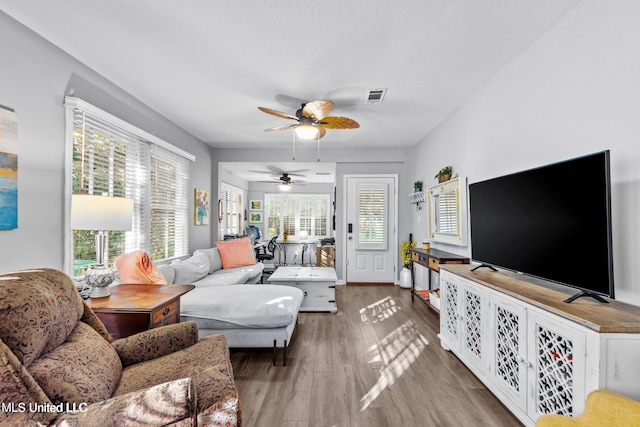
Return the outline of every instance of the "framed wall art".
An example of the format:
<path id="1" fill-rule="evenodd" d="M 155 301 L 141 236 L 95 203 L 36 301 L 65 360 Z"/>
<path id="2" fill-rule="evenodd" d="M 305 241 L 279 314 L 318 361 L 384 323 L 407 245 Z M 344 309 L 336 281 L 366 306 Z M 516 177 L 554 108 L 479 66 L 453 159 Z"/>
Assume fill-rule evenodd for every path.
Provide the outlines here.
<path id="1" fill-rule="evenodd" d="M 194 225 L 200 226 L 205 225 L 209 225 L 210 207 L 210 199 L 208 191 L 196 188 L 194 191 Z"/>
<path id="2" fill-rule="evenodd" d="M 250 210 L 253 211 L 262 211 L 263 207 L 263 201 L 261 200 L 250 200 Z"/>
<path id="3" fill-rule="evenodd" d="M 18 177 L 18 119 L 17 115 L 13 110 L 0 106 L 0 230 L 18 229 L 18 185 L 17 181 Z"/>
<path id="4" fill-rule="evenodd" d="M 251 223 L 262 223 L 263 221 L 262 212 L 250 212 L 250 216 L 249 221 Z"/>

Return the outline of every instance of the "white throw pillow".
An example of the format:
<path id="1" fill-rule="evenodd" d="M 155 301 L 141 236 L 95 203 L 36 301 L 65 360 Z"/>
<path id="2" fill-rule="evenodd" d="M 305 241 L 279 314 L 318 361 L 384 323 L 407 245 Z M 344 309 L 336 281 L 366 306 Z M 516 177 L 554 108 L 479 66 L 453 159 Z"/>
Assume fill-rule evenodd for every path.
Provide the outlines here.
<path id="1" fill-rule="evenodd" d="M 165 278 L 167 282 L 167 284 L 172 284 L 174 283 L 175 275 L 175 271 L 174 267 L 168 264 L 160 264 L 156 266 L 160 272 Z"/>
<path id="2" fill-rule="evenodd" d="M 171 264 L 175 271 L 174 283 L 179 284 L 190 284 L 204 277 L 209 274 L 210 266 L 209 257 L 204 253 L 195 253 L 192 257 L 184 260 L 176 259 Z"/>
<path id="3" fill-rule="evenodd" d="M 210 274 L 218 270 L 222 269 L 222 263 L 218 248 L 214 247 L 209 249 L 199 249 L 194 252 L 194 256 L 196 254 L 203 253 L 207 255 L 209 259 L 210 264 L 209 273 Z"/>

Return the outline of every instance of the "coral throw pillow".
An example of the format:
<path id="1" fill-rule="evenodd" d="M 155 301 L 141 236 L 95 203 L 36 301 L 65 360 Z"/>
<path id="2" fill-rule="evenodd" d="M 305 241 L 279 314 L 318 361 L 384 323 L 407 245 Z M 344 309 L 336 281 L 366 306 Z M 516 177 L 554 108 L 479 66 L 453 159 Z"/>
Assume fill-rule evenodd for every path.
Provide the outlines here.
<path id="1" fill-rule="evenodd" d="M 250 239 L 245 237 L 243 238 L 217 242 L 216 245 L 219 251 L 223 269 L 226 269 L 243 266 L 252 265 L 256 263 L 254 252 Z"/>
<path id="2" fill-rule="evenodd" d="M 156 284 L 163 285 L 168 283 L 160 271 L 150 259 L 148 254 L 143 251 L 137 251 L 117 257 L 114 262 L 116 266 L 122 283 L 147 284 Z"/>

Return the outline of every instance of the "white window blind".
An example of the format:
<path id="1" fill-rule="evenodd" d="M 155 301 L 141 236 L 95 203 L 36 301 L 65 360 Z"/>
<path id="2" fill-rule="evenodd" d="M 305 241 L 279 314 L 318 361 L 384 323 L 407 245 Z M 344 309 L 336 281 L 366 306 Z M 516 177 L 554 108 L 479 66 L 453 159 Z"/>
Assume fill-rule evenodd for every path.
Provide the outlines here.
<path id="1" fill-rule="evenodd" d="M 243 234 L 244 207 L 243 203 L 244 197 L 244 190 L 228 184 L 222 183 L 220 188 L 219 199 L 221 203 L 220 221 L 219 234 L 220 240 L 223 240 L 225 235 L 232 235 Z"/>
<path id="2" fill-rule="evenodd" d="M 356 245 L 358 249 L 373 249 L 386 250 L 388 241 L 387 236 L 388 232 L 387 227 L 387 214 L 386 210 L 388 203 L 388 190 L 386 184 L 358 184 L 356 189 L 357 197 L 357 212 L 358 218 L 357 223 L 358 229 Z"/>
<path id="3" fill-rule="evenodd" d="M 282 236 L 286 230 L 290 238 L 298 238 L 301 231 L 306 231 L 308 238 L 315 239 L 329 236 L 328 218 L 330 195 L 326 194 L 265 194 L 265 219 L 267 236 Z"/>
<path id="4" fill-rule="evenodd" d="M 131 232 L 109 232 L 106 259 L 110 265 L 118 255 L 136 250 L 145 250 L 154 261 L 188 254 L 189 182 L 191 158 L 186 159 L 180 149 L 170 150 L 171 144 L 162 141 L 162 147 L 140 136 L 148 134 L 78 99 L 68 98 L 65 103 L 67 114 L 67 137 L 71 148 L 70 173 L 70 194 L 102 194 L 115 197 L 126 197 L 134 200 L 134 213 Z M 95 262 L 95 231 L 73 231 L 73 235 L 67 242 L 67 268 L 72 269 L 74 275 L 80 275 L 89 266 Z M 67 218 L 70 211 L 67 206 Z"/>
<path id="5" fill-rule="evenodd" d="M 436 220 L 436 229 L 439 233 L 448 234 L 458 234 L 458 222 L 457 224 L 458 213 L 457 192 L 451 192 L 439 195 L 436 199 L 436 208 L 437 214 L 435 218 Z"/>

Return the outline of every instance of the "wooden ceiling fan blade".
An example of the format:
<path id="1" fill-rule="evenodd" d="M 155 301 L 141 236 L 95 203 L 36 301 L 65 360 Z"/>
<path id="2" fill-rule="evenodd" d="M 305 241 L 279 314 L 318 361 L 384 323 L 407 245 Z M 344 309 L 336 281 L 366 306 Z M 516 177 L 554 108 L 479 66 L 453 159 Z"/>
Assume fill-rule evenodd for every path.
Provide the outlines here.
<path id="1" fill-rule="evenodd" d="M 278 126 L 270 128 L 264 130 L 265 132 L 276 131 L 280 131 L 285 130 L 296 127 L 299 125 L 297 124 L 291 124 L 287 125 Z"/>
<path id="2" fill-rule="evenodd" d="M 304 116 L 308 118 L 312 118 L 315 120 L 321 120 L 325 118 L 329 113 L 333 107 L 333 102 L 326 100 L 317 100 L 309 102 L 303 107 L 302 112 Z"/>
<path id="3" fill-rule="evenodd" d="M 282 112 L 264 107 L 258 107 L 259 110 L 268 114 L 283 118 L 292 119 L 297 121 L 300 120 L 296 117 L 287 113 Z"/>
<path id="4" fill-rule="evenodd" d="M 325 117 L 319 125 L 321 128 L 332 129 L 353 129 L 361 127 L 355 120 L 345 117 L 341 117 L 333 116 L 331 117 Z"/>

